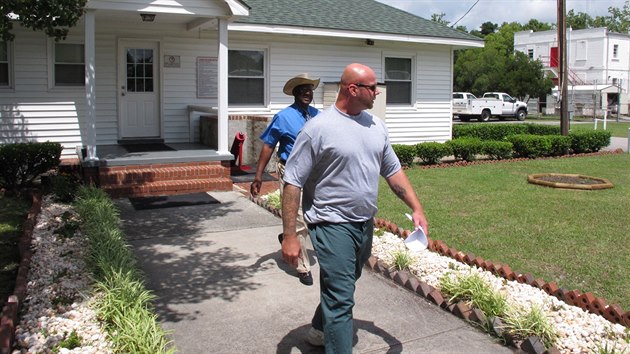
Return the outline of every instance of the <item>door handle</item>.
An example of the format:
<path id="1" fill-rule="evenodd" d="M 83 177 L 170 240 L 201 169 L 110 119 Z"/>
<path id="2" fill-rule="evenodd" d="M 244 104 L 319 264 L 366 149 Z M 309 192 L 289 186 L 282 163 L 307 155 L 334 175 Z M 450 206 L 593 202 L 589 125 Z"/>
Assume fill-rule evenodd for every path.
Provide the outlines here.
<path id="1" fill-rule="evenodd" d="M 122 91 L 121 92 L 121 96 L 125 96 L 126 94 L 126 88 L 123 84 L 123 86 L 121 86 Z"/>

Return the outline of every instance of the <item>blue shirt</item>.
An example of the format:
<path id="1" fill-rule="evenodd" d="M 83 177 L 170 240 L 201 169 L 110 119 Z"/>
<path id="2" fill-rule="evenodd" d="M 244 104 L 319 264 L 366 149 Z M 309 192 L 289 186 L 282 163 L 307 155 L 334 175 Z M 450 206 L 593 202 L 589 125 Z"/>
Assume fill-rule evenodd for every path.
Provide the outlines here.
<path id="1" fill-rule="evenodd" d="M 290 106 L 282 110 L 275 115 L 269 125 L 260 137 L 263 143 L 274 148 L 279 142 L 278 157 L 282 160 L 287 160 L 293 148 L 297 136 L 307 120 L 317 115 L 319 110 L 311 106 L 307 107 L 308 114 L 305 114 L 295 103 Z"/>

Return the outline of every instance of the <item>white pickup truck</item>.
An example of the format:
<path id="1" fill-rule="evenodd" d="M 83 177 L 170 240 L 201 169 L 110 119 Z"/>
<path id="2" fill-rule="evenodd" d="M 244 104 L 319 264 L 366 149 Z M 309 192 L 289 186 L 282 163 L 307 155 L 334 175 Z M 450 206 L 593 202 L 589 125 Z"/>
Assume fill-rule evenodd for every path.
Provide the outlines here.
<path id="1" fill-rule="evenodd" d="M 497 116 L 500 120 L 504 120 L 508 117 L 513 117 L 522 122 L 527 116 L 527 103 L 516 100 L 506 93 L 498 92 L 485 92 L 482 98 L 476 98 L 473 94 L 466 92 L 454 92 L 452 98 L 453 115 L 459 117 L 461 121 L 469 121 L 472 117 L 481 122 L 487 122 L 493 116 Z"/>

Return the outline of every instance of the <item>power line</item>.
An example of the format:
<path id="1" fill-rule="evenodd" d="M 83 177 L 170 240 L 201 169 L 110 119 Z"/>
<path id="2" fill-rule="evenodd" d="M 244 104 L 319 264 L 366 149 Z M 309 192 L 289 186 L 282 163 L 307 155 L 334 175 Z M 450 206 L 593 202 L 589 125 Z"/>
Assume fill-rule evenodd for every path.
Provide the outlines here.
<path id="1" fill-rule="evenodd" d="M 452 28 L 454 28 L 454 26 L 468 14 L 480 0 L 477 0 L 468 10 L 464 15 L 460 17 L 457 21 L 450 26 Z"/>

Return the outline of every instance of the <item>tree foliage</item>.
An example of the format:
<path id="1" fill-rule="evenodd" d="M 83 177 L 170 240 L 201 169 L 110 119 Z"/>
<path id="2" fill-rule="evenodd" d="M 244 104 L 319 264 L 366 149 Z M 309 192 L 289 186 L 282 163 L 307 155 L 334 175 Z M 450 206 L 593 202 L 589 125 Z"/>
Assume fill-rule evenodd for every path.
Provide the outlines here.
<path id="1" fill-rule="evenodd" d="M 0 3 L 0 37 L 5 41 L 12 41 L 15 36 L 12 32 L 14 22 L 17 22 L 24 27 L 39 31 L 45 32 L 48 36 L 53 37 L 57 40 L 65 39 L 68 33 L 70 27 L 75 26 L 83 14 L 83 10 L 86 4 L 87 0 L 2 0 Z"/>

